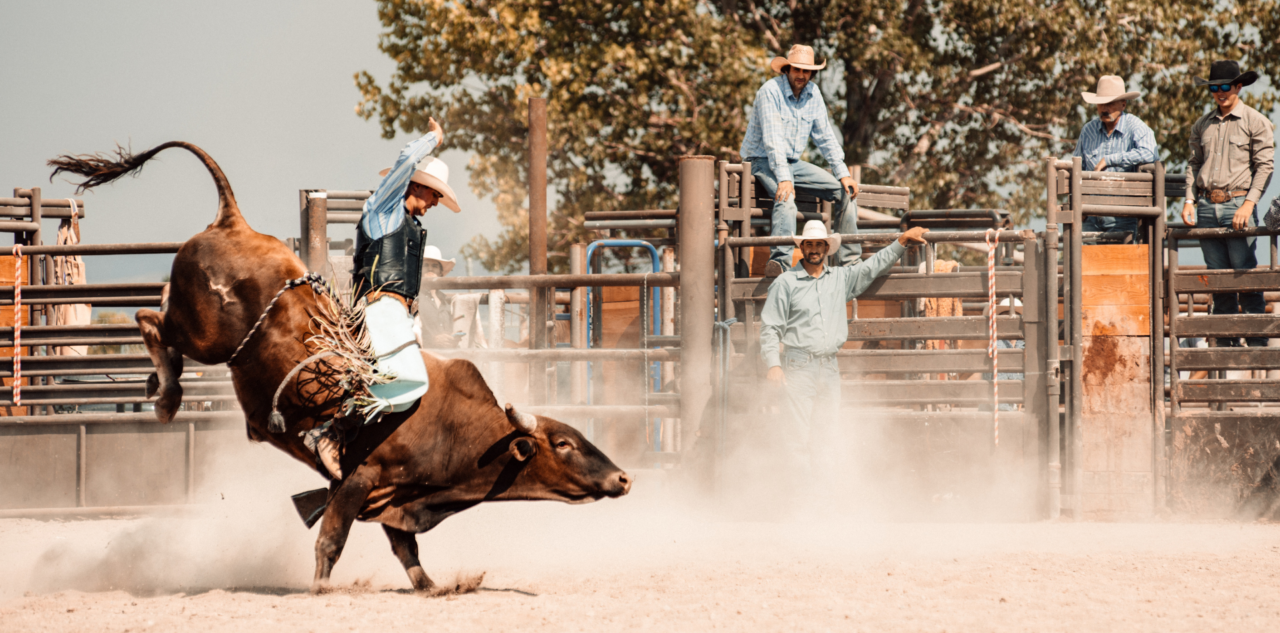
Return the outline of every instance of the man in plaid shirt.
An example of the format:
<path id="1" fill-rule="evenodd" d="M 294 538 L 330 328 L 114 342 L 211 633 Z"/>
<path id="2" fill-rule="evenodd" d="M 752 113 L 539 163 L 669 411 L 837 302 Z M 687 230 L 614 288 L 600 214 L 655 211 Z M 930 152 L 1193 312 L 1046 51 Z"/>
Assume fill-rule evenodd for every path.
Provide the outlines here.
<path id="1" fill-rule="evenodd" d="M 794 45 L 785 57 L 775 57 L 770 67 L 781 75 L 769 81 L 757 92 L 740 155 L 752 165 L 752 173 L 774 199 L 771 236 L 791 236 L 795 234 L 797 218 L 795 192 L 799 191 L 833 202 L 833 227 L 841 234 L 857 234 L 857 184 L 849 174 L 840 138 L 830 124 L 828 112 L 821 93 L 811 82 L 814 72 L 826 66 L 814 64 L 814 52 L 810 46 Z M 791 268 L 793 246 L 773 246 L 765 272 L 766 276 L 774 277 Z M 811 138 L 835 173 L 833 174 L 800 159 Z M 840 246 L 835 263 L 840 266 L 860 263 L 861 249 L 859 244 L 846 243 Z"/>

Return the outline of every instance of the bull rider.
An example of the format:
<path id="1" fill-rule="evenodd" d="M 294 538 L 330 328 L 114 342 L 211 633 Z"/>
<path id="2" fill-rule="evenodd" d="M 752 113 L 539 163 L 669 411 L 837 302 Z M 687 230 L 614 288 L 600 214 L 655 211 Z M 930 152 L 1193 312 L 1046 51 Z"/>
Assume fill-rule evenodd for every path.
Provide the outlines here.
<path id="1" fill-rule="evenodd" d="M 393 166 L 380 172 L 383 180 L 365 203 L 357 229 L 352 282 L 354 300 L 365 300 L 364 318 L 378 372 L 393 379 L 385 383 L 369 385 L 369 389 L 376 402 L 365 422 L 372 420 L 380 413 L 407 410 L 428 391 L 428 375 L 414 331 L 414 315 L 421 282 L 426 232 L 417 219 L 440 203 L 456 213 L 461 212 L 456 196 L 448 184 L 448 167 L 442 160 L 428 155 L 443 141 L 443 130 L 435 119 L 430 118 L 426 135 L 406 145 Z M 307 438 L 324 466 L 336 480 L 343 477 L 339 464 L 343 431 L 331 423 L 309 433 Z"/>
<path id="2" fill-rule="evenodd" d="M 909 244 L 923 244 L 927 228 L 913 227 L 861 264 L 853 266 L 824 266 L 827 255 L 840 246 L 841 235 L 829 235 L 822 221 L 812 220 L 805 224 L 802 234 L 793 238 L 803 256 L 798 264 L 776 278 L 770 286 L 761 316 L 760 346 L 769 381 L 784 388 L 783 416 L 773 435 L 780 443 L 787 460 L 800 471 L 794 474 L 801 477 L 813 471 L 829 472 L 831 468 L 829 453 L 840 419 L 841 385 L 836 353 L 846 342 L 848 334 L 846 304 L 866 290 L 872 282 L 897 262 Z"/>

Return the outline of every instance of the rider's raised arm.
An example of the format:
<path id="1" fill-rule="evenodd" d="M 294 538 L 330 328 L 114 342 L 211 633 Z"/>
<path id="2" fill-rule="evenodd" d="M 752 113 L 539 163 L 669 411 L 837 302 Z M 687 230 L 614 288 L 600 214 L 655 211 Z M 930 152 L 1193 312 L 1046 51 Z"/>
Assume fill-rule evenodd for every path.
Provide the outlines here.
<path id="1" fill-rule="evenodd" d="M 407 144 L 401 152 L 395 163 L 365 204 L 363 215 L 361 221 L 364 232 L 371 239 L 377 239 L 399 227 L 404 215 L 403 201 L 411 178 L 418 162 L 431 153 L 438 145 L 440 140 L 436 132 L 430 132 L 422 137 Z"/>

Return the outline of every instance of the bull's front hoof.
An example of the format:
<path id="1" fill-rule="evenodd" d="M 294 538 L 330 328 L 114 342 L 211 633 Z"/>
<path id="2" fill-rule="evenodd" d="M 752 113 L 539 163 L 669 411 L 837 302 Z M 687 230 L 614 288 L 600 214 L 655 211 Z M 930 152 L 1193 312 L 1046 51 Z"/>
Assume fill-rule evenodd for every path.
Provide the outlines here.
<path id="1" fill-rule="evenodd" d="M 173 420 L 182 403 L 183 391 L 180 386 L 175 386 L 169 389 L 162 389 L 155 405 L 155 411 L 157 418 L 161 423 L 166 424 Z"/>
<path id="2" fill-rule="evenodd" d="M 316 581 L 312 583 L 309 589 L 309 593 L 312 595 L 319 595 L 328 593 L 333 590 L 327 580 L 322 581 Z"/>

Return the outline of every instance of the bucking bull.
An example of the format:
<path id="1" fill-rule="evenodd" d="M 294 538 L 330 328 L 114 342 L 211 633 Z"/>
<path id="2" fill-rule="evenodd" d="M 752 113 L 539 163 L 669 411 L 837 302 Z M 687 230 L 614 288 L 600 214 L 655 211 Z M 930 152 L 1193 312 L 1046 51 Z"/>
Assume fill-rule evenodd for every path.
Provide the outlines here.
<path id="1" fill-rule="evenodd" d="M 632 485 L 628 476 L 573 428 L 555 420 L 501 407 L 476 367 L 467 360 L 446 360 L 424 353 L 431 388 L 415 407 L 366 426 L 348 445 L 341 466 L 347 477 L 330 485 L 320 519 L 313 592 L 325 588 L 355 519 L 380 523 L 416 590 L 429 590 L 435 585 L 420 565 L 415 534 L 428 531 L 450 516 L 485 501 L 546 500 L 580 503 L 625 495 Z M 178 146 L 195 154 L 210 172 L 218 191 L 219 209 L 214 222 L 182 245 L 173 262 L 166 301 L 160 312 L 142 309 L 135 316 L 156 371 L 148 380 L 147 397 L 156 396 L 155 411 L 160 423 L 170 423 L 180 407 L 183 391 L 179 381 L 185 356 L 207 365 L 226 363 L 243 343 L 230 368 L 235 393 L 245 415 L 249 439 L 267 442 L 319 471 L 300 435 L 333 417 L 341 402 L 327 377 L 336 373 L 330 359 L 317 360 L 291 376 L 290 372 L 312 356 L 313 319 L 322 317 L 317 290 L 305 283 L 281 293 L 288 282 L 308 275 L 305 265 L 281 240 L 252 230 L 240 212 L 226 176 L 209 154 L 187 142 L 168 142 L 135 156 L 122 148 L 113 156 L 63 156 L 48 162 L 56 170 L 85 176 L 81 190 L 107 183 L 136 170 L 161 151 Z M 285 432 L 269 431 L 274 394 L 284 381 L 277 406 L 285 421 Z M 265 311 L 261 328 L 245 339 Z"/>

